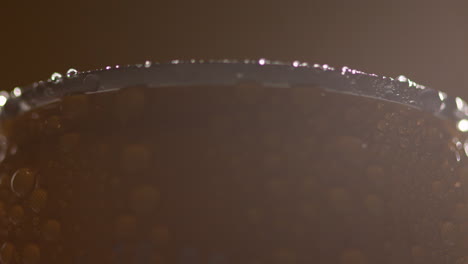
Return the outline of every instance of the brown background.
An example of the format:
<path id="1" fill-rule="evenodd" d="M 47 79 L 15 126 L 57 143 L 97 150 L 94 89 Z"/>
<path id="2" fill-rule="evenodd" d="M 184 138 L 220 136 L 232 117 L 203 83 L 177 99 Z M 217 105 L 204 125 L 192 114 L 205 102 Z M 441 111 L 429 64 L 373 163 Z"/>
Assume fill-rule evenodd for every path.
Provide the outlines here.
<path id="1" fill-rule="evenodd" d="M 365 71 L 390 76 L 404 74 L 415 81 L 468 98 L 468 73 L 465 66 L 468 62 L 468 1 L 399 0 L 377 1 L 294 1 L 280 0 L 258 1 L 222 1 L 211 0 L 187 1 L 175 0 L 157 1 L 104 0 L 104 1 L 36 2 L 8 1 L 0 6 L 0 75 L 0 89 L 10 89 L 14 86 L 48 78 L 53 71 L 65 72 L 70 66 L 80 70 L 100 68 L 107 65 L 139 63 L 147 59 L 163 62 L 173 59 L 208 58 L 259 58 L 263 57 L 288 61 L 299 60 L 314 63 L 326 63 L 337 67 L 345 65 Z"/>

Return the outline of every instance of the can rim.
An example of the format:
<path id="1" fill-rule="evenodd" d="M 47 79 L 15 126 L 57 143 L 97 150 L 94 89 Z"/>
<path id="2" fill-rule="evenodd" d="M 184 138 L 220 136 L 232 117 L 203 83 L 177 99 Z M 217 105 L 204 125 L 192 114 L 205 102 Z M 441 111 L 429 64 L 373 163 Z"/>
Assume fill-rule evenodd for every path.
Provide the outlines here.
<path id="1" fill-rule="evenodd" d="M 450 96 L 445 93 L 416 83 L 403 76 L 393 78 L 371 74 L 345 67 L 335 68 L 325 64 L 313 64 L 296 61 L 289 63 L 264 59 L 254 60 L 174 60 L 167 63 L 156 63 L 149 61 L 134 65 L 106 67 L 102 69 L 79 72 L 71 68 L 64 77 L 56 72 L 46 81 L 39 81 L 24 87 L 18 87 L 10 92 L 0 91 L 0 118 L 7 118 L 59 100 L 65 95 L 99 93 L 117 90 L 130 86 L 143 85 L 153 88 L 160 87 L 190 85 L 234 85 L 245 82 L 254 82 L 267 87 L 287 88 L 302 87 L 320 87 L 327 91 L 367 97 L 402 104 L 406 106 L 431 113 L 440 118 L 468 123 L 468 106 L 461 98 Z"/>

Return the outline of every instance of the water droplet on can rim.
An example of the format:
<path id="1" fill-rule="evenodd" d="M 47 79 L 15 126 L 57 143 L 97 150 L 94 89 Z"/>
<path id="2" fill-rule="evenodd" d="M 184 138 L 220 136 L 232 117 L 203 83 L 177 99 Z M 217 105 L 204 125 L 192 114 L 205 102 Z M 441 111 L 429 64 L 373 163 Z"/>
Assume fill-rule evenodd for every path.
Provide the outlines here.
<path id="1" fill-rule="evenodd" d="M 348 72 L 349 68 L 347 66 L 343 66 L 345 67 L 342 67 L 342 71 L 341 74 L 344 75 Z"/>
<path id="2" fill-rule="evenodd" d="M 457 127 L 459 131 L 464 132 L 468 132 L 468 121 L 467 119 L 463 119 L 461 120 L 457 123 Z"/>
<path id="3" fill-rule="evenodd" d="M 448 97 L 446 93 L 439 91 L 438 94 L 440 101 L 445 101 L 447 98 Z"/>
<path id="4" fill-rule="evenodd" d="M 397 80 L 400 82 L 408 82 L 408 78 L 405 76 L 403 75 L 401 75 L 397 77 Z"/>
<path id="5" fill-rule="evenodd" d="M 22 91 L 20 87 L 15 87 L 12 92 L 12 95 L 15 97 L 20 97 L 22 95 Z"/>
<path id="6" fill-rule="evenodd" d="M 0 107 L 6 106 L 5 105 L 7 102 L 9 98 L 9 93 L 5 91 L 1 91 L 0 94 Z"/>
<path id="7" fill-rule="evenodd" d="M 299 61 L 295 61 L 292 63 L 293 67 L 297 67 L 301 64 L 300 63 Z"/>
<path id="8" fill-rule="evenodd" d="M 74 69 L 75 68 L 71 68 L 67 71 L 66 75 L 68 78 L 72 78 L 76 76 L 78 74 L 78 70 Z"/>
<path id="9" fill-rule="evenodd" d="M 50 79 L 51 79 L 52 82 L 57 83 L 61 82 L 63 78 L 63 77 L 60 73 L 56 72 L 52 74 Z"/>
<path id="10" fill-rule="evenodd" d="M 152 66 L 152 62 L 148 60 L 146 62 L 145 60 L 144 67 L 147 68 L 148 68 Z"/>

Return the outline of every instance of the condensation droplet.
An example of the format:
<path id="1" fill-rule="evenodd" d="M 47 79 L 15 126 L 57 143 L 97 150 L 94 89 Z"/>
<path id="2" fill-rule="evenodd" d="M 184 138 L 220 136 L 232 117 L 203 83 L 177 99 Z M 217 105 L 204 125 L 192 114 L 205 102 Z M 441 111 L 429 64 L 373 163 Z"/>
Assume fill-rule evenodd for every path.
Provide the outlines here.
<path id="1" fill-rule="evenodd" d="M 293 67 L 299 67 L 300 63 L 299 61 L 295 61 L 292 63 Z"/>
<path id="2" fill-rule="evenodd" d="M 110 66 L 106 66 L 105 69 L 108 70 L 112 69 L 112 67 Z"/>
<path id="3" fill-rule="evenodd" d="M 346 66 L 342 67 L 342 69 L 341 74 L 344 75 L 349 71 L 349 68 Z"/>
<path id="4" fill-rule="evenodd" d="M 260 60 L 259 58 L 258 64 L 261 65 L 265 65 L 266 61 L 266 59 L 262 58 Z"/>
<path id="5" fill-rule="evenodd" d="M 45 208 L 47 202 L 48 194 L 44 189 L 37 189 L 32 192 L 30 197 L 29 200 L 29 205 L 34 212 L 38 213 L 44 208 Z"/>
<path id="6" fill-rule="evenodd" d="M 12 243 L 8 242 L 5 242 L 0 249 L 0 262 L 3 264 L 8 264 L 13 263 L 15 252 L 15 247 Z"/>
<path id="7" fill-rule="evenodd" d="M 145 60 L 144 67 L 147 68 L 148 68 L 152 66 L 152 62 L 148 60 L 146 62 Z"/>
<path id="8" fill-rule="evenodd" d="M 56 240 L 59 238 L 61 230 L 61 224 L 57 220 L 49 219 L 44 224 L 42 230 L 42 236 L 43 236 L 45 240 L 50 241 Z"/>
<path id="9" fill-rule="evenodd" d="M 468 132 L 468 121 L 467 119 L 464 119 L 460 120 L 457 124 L 457 128 L 462 132 Z"/>
<path id="10" fill-rule="evenodd" d="M 466 103 L 459 97 L 456 97 L 455 99 L 456 105 L 458 110 L 463 111 L 464 111 L 466 107 Z"/>
<path id="11" fill-rule="evenodd" d="M 400 82 L 408 82 L 408 78 L 405 76 L 403 75 L 401 75 L 397 77 L 397 80 Z"/>
<path id="12" fill-rule="evenodd" d="M 31 192 L 34 188 L 36 184 L 36 173 L 35 173 L 31 170 L 27 168 L 21 168 L 14 173 L 11 179 L 11 189 L 17 196 L 22 197 Z"/>
<path id="13" fill-rule="evenodd" d="M 52 82 L 57 83 L 61 82 L 63 80 L 63 76 L 60 73 L 56 72 L 52 74 L 50 79 L 51 79 Z"/>
<path id="14" fill-rule="evenodd" d="M 1 91 L 0 94 L 0 107 L 1 107 L 5 106 L 9 98 L 10 97 L 8 92 L 4 91 Z"/>
<path id="15" fill-rule="evenodd" d="M 440 101 L 442 101 L 446 100 L 448 96 L 447 95 L 446 93 L 439 91 L 438 94 Z"/>
<path id="16" fill-rule="evenodd" d="M 25 246 L 22 253 L 22 259 L 24 264 L 36 264 L 40 262 L 40 258 L 41 256 L 39 247 L 35 244 L 29 244 Z"/>
<path id="17" fill-rule="evenodd" d="M 12 95 L 16 97 L 20 97 L 22 95 L 22 91 L 20 87 L 15 87 L 12 92 Z"/>
<path id="18" fill-rule="evenodd" d="M 68 78 L 72 78 L 76 76 L 77 76 L 78 72 L 79 71 L 73 68 L 71 68 L 67 71 L 66 75 Z"/>
<path id="19" fill-rule="evenodd" d="M 385 132 L 388 126 L 388 122 L 384 120 L 380 120 L 377 124 L 377 129 L 383 132 Z"/>
<path id="20" fill-rule="evenodd" d="M 13 205 L 15 206 L 12 206 L 9 212 L 9 216 L 10 220 L 13 224 L 18 224 L 23 221 L 24 215 L 24 210 L 22 206 L 18 205 Z"/>

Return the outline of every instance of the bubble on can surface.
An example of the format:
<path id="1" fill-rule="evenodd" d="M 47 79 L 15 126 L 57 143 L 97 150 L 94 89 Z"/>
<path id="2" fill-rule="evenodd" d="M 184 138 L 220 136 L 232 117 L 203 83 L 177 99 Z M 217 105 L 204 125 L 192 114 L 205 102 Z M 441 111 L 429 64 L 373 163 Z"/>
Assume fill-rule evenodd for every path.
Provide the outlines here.
<path id="1" fill-rule="evenodd" d="M 48 219 L 43 225 L 42 230 L 42 234 L 43 238 L 47 241 L 51 241 L 56 240 L 59 238 L 61 231 L 61 225 L 59 221 L 52 219 Z"/>
<path id="2" fill-rule="evenodd" d="M 16 250 L 14 245 L 10 242 L 4 242 L 0 249 L 0 263 L 4 264 L 8 264 L 13 263 L 14 259 L 15 251 Z"/>
<path id="3" fill-rule="evenodd" d="M 21 168 L 14 173 L 11 179 L 11 190 L 19 197 L 23 197 L 27 194 L 31 192 L 34 188 L 36 184 L 36 173 L 30 169 L 28 168 Z"/>
<path id="4" fill-rule="evenodd" d="M 45 208 L 47 201 L 48 195 L 47 191 L 41 188 L 38 188 L 32 192 L 29 198 L 29 205 L 32 210 L 37 213 L 38 213 L 43 209 Z"/>
<path id="5" fill-rule="evenodd" d="M 20 205 L 15 205 L 11 207 L 9 211 L 9 217 L 11 222 L 16 225 L 20 224 L 23 221 L 25 214 L 23 207 Z"/>
<path id="6" fill-rule="evenodd" d="M 22 255 L 22 260 L 24 264 L 36 264 L 40 263 L 41 253 L 38 245 L 36 244 L 28 244 L 23 248 Z"/>

